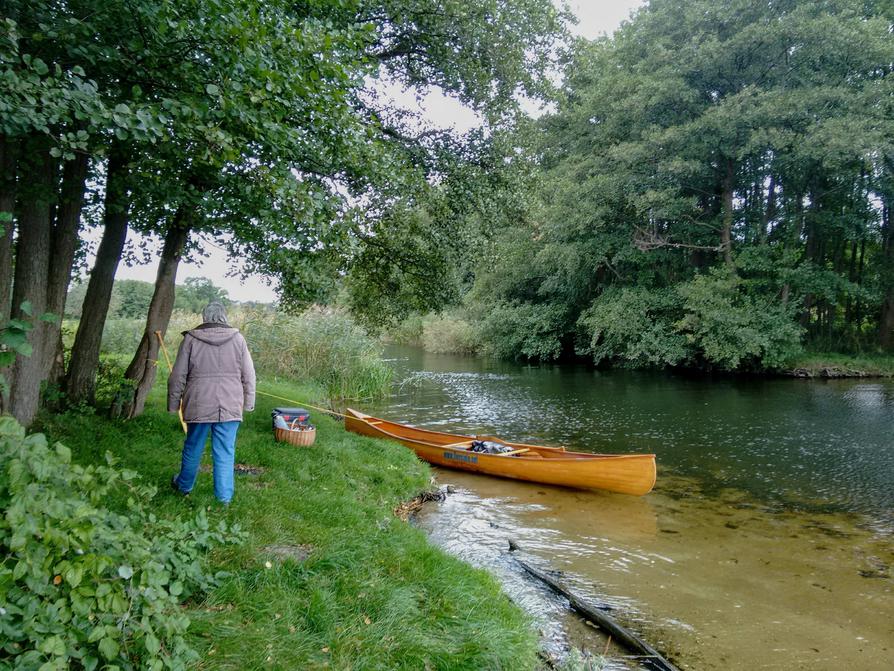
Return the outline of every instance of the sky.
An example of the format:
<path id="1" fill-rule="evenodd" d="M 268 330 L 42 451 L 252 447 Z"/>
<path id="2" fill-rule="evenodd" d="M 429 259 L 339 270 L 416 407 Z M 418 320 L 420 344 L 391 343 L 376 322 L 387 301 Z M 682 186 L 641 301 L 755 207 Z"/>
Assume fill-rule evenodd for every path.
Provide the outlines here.
<path id="1" fill-rule="evenodd" d="M 232 300 L 272 302 L 277 299 L 273 286 L 262 277 L 254 276 L 244 280 L 232 275 L 236 268 L 223 251 L 212 244 L 203 244 L 209 255 L 197 264 L 189 263 L 181 264 L 176 281 L 181 284 L 187 277 L 206 277 L 225 289 Z M 637 8 L 643 4 L 643 0 L 568 0 L 568 6 L 578 19 L 578 24 L 571 29 L 574 34 L 591 39 L 613 32 Z M 411 108 L 420 110 L 433 125 L 467 130 L 480 124 L 475 113 L 454 100 L 437 91 L 430 92 L 417 107 L 414 96 L 395 91 L 391 94 L 399 101 Z M 154 282 L 157 269 L 157 262 L 149 264 L 119 267 L 117 275 L 118 279 L 135 279 Z M 95 244 L 98 240 L 99 232 L 95 231 L 87 237 Z"/>

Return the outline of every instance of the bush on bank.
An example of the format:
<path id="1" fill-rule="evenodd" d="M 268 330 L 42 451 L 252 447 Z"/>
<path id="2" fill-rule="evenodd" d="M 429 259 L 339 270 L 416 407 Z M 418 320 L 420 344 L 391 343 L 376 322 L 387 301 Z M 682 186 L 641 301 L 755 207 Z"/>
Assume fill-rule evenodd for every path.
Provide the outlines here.
<path id="1" fill-rule="evenodd" d="M 10 417 L 0 417 L 0 540 L 0 641 L 0 668 L 53 670 L 70 668 L 181 669 L 198 656 L 184 637 L 191 621 L 182 611 L 180 603 L 215 586 L 217 580 L 204 570 L 203 556 L 213 546 L 238 541 L 242 534 L 222 521 L 213 529 L 202 511 L 186 519 L 160 519 L 148 510 L 155 490 L 142 484 L 135 472 L 116 468 L 114 458 L 107 453 L 105 465 L 78 466 L 71 463 L 71 450 L 60 444 L 51 447 L 43 434 L 26 435 L 24 429 Z M 115 494 L 127 497 L 123 513 L 107 508 L 107 499 Z"/>
<path id="2" fill-rule="evenodd" d="M 506 302 L 485 306 L 471 302 L 465 313 L 455 312 L 448 316 L 428 316 L 406 321 L 394 330 L 402 337 L 395 341 L 414 342 L 408 335 L 421 328 L 415 343 L 432 352 L 476 353 L 511 359 L 556 360 L 568 349 L 573 331 L 577 354 L 591 357 L 595 364 L 635 368 L 684 367 L 727 370 L 779 370 L 802 354 L 802 330 L 794 319 L 793 305 L 752 293 L 744 281 L 720 269 L 671 287 L 653 288 L 638 286 L 610 287 L 593 300 L 574 323 L 571 311 L 559 303 Z"/>
<path id="3" fill-rule="evenodd" d="M 458 315 L 444 314 L 426 316 L 422 323 L 421 344 L 424 349 L 431 352 L 444 353 L 472 354 L 477 352 L 480 347 L 480 340 L 479 333 L 475 325 Z"/>

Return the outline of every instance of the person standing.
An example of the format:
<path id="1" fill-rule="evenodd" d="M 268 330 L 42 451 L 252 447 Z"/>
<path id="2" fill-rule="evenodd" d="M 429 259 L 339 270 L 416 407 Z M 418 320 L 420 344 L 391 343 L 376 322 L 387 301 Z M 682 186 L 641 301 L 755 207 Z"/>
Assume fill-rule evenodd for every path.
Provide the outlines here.
<path id="1" fill-rule="evenodd" d="M 174 490 L 185 495 L 193 489 L 207 438 L 211 433 L 214 494 L 223 504 L 229 504 L 234 492 L 235 439 L 244 413 L 253 411 L 255 403 L 255 369 L 246 341 L 238 330 L 229 326 L 224 305 L 212 301 L 202 312 L 203 324 L 184 333 L 168 383 L 168 412 L 176 413 L 182 406 L 183 418 L 187 425 L 187 433 L 183 448 L 180 471 L 172 480 Z"/>

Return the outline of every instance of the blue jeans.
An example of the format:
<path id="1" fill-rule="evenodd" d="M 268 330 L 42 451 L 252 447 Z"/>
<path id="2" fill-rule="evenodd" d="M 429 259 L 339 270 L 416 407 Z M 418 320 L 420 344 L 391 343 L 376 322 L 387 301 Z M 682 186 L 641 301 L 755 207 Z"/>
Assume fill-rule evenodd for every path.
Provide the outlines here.
<path id="1" fill-rule="evenodd" d="M 174 484 L 183 494 L 188 494 L 194 487 L 209 431 L 212 437 L 213 481 L 215 498 L 224 503 L 229 503 L 234 493 L 234 475 L 235 441 L 240 422 L 236 421 L 210 423 L 189 423 L 183 450 L 180 472 L 174 479 Z"/>

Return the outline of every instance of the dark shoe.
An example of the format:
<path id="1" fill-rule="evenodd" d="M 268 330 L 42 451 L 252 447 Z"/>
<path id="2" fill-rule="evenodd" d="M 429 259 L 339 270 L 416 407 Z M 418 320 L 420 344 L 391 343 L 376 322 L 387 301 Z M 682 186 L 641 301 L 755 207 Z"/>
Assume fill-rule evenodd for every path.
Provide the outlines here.
<path id="1" fill-rule="evenodd" d="M 183 492 L 179 487 L 176 482 L 177 477 L 176 475 L 172 477 L 170 484 L 172 489 L 175 493 L 185 497 L 189 496 L 189 492 Z"/>

